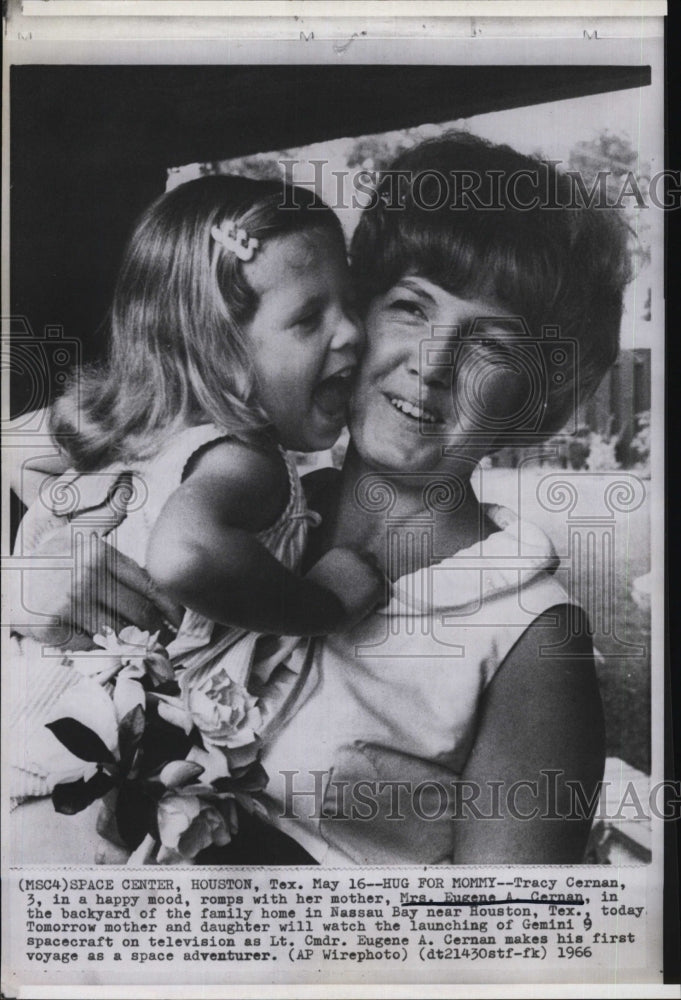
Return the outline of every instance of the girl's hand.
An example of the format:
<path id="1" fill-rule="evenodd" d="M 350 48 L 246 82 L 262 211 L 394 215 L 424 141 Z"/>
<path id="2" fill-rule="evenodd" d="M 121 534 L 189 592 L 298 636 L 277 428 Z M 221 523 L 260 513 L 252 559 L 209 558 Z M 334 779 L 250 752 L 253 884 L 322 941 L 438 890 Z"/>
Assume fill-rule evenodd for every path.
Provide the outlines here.
<path id="1" fill-rule="evenodd" d="M 377 607 L 387 603 L 390 597 L 390 586 L 384 573 L 380 570 L 374 557 L 346 547 L 335 547 L 324 554 L 306 575 L 305 579 L 325 588 L 334 594 L 345 610 L 346 618 L 335 631 L 347 631 Z"/>

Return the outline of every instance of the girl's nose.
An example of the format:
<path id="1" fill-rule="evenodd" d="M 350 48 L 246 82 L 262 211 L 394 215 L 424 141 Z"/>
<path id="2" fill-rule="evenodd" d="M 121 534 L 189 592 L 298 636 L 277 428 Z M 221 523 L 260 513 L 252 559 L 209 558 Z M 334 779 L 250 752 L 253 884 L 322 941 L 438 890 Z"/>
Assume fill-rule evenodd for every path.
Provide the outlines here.
<path id="1" fill-rule="evenodd" d="M 360 350 L 364 347 L 364 331 L 363 326 L 359 318 L 344 311 L 340 319 L 335 328 L 332 340 L 332 349 L 337 350 L 342 350 L 349 347 Z"/>

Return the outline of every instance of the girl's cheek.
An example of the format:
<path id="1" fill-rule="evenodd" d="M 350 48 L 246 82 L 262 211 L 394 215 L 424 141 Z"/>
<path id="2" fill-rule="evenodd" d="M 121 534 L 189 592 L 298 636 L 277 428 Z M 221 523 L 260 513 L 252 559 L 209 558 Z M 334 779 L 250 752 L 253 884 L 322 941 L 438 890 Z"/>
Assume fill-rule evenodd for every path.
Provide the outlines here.
<path id="1" fill-rule="evenodd" d="M 366 334 L 366 348 L 367 354 L 379 354 L 385 352 L 385 347 L 390 341 L 390 324 L 385 322 L 378 321 L 367 327 Z"/>

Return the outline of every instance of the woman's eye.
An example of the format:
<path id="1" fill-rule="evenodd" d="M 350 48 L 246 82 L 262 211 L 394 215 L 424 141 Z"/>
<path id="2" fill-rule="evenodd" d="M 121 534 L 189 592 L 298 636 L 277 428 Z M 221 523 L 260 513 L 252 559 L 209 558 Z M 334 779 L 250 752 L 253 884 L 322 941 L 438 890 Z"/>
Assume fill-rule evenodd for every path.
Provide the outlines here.
<path id="1" fill-rule="evenodd" d="M 507 353 L 510 348 L 499 340 L 487 338 L 478 341 L 478 346 L 483 349 L 501 354 Z"/>
<path id="2" fill-rule="evenodd" d="M 419 303 L 413 300 L 407 299 L 398 299 L 392 303 L 391 308 L 394 310 L 405 313 L 418 319 L 427 320 L 426 313 Z"/>

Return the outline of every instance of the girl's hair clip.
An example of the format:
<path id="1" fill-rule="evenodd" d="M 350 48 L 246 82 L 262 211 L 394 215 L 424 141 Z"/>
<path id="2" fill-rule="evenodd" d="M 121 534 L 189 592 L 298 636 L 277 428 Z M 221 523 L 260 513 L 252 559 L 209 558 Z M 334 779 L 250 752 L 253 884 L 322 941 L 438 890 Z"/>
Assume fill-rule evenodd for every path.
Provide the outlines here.
<path id="1" fill-rule="evenodd" d="M 221 225 L 212 227 L 211 234 L 214 240 L 222 245 L 227 249 L 235 253 L 240 260 L 245 262 L 252 259 L 256 250 L 260 245 L 260 241 L 256 238 L 249 237 L 245 229 L 236 227 L 234 222 L 225 219 Z"/>

